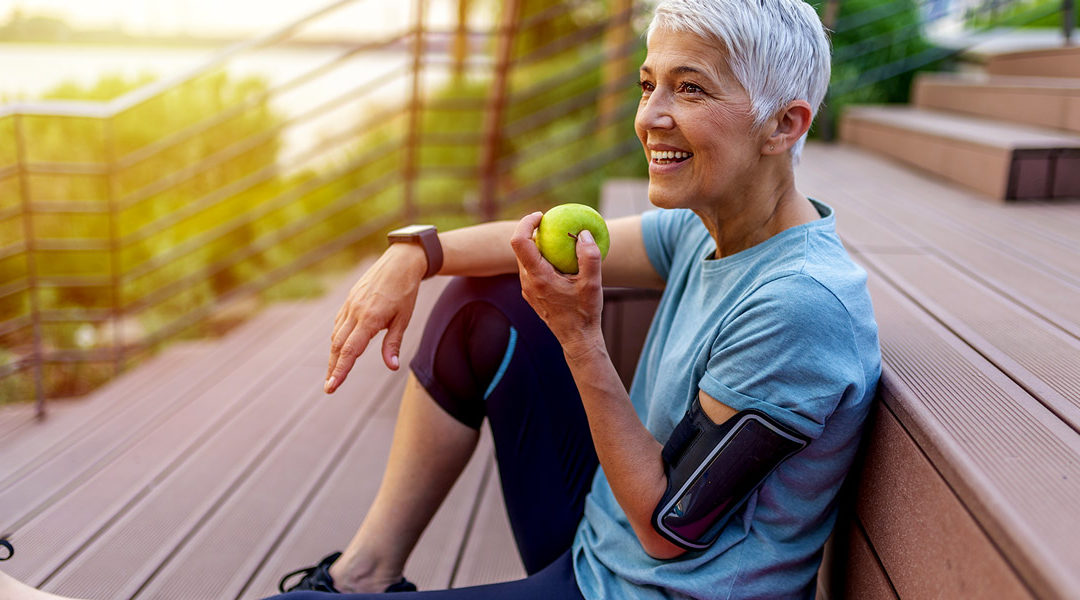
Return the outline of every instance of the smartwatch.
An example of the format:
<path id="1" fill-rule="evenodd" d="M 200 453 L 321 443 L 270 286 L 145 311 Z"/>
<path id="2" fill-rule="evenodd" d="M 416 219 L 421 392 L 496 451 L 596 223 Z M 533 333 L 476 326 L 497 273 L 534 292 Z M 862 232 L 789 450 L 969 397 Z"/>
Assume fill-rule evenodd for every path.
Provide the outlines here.
<path id="1" fill-rule="evenodd" d="M 415 243 L 420 245 L 424 250 L 427 260 L 427 269 L 423 277 L 425 279 L 432 277 L 441 269 L 443 261 L 443 254 L 436 227 L 432 225 L 411 225 L 391 231 L 388 235 L 389 244 L 400 243 Z"/>

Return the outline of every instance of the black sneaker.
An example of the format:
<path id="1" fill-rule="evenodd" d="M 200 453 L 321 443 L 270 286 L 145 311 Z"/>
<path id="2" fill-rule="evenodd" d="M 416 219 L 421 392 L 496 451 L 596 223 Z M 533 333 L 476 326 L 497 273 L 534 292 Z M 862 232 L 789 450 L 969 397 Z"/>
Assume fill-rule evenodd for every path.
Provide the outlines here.
<path id="1" fill-rule="evenodd" d="M 279 591 L 283 593 L 294 591 L 315 591 L 335 593 L 341 593 L 334 585 L 333 579 L 329 572 L 330 566 L 341 556 L 341 552 L 336 552 L 322 559 L 317 565 L 297 570 L 284 576 L 279 583 Z M 399 582 L 392 584 L 385 589 L 383 593 L 416 591 L 416 586 L 403 577 Z M 286 581 L 298 574 L 303 574 L 302 579 L 295 585 L 286 589 Z"/>

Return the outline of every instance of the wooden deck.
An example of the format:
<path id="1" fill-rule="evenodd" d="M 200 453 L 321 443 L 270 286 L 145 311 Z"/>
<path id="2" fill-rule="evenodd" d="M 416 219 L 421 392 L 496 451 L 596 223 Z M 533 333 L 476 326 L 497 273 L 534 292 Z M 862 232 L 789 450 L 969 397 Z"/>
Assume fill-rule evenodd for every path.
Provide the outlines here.
<path id="1" fill-rule="evenodd" d="M 321 392 L 332 319 L 355 276 L 317 302 L 271 307 L 221 341 L 178 345 L 86 399 L 53 404 L 45 423 L 35 423 L 24 408 L 0 412 L 0 529 L 15 545 L 16 555 L 2 566 L 11 575 L 52 592 L 90 598 L 259 598 L 272 594 L 281 574 L 313 563 L 327 553 L 345 546 L 374 496 L 388 451 L 405 371 L 393 374 L 380 364 L 377 351 L 361 357 L 345 386 L 331 398 Z M 405 572 L 423 589 L 468 585 L 523 575 L 501 503 L 487 432 L 477 452 L 421 541 Z M 424 285 L 417 312 L 424 315 L 443 285 L 437 280 Z M 422 331 L 422 318 L 407 334 L 402 356 L 407 359 Z"/>
<path id="2" fill-rule="evenodd" d="M 1074 517 L 1080 479 L 1080 203 L 996 205 L 969 192 L 851 148 L 810 145 L 799 171 L 800 189 L 835 206 L 844 242 L 869 272 L 888 370 L 850 538 L 849 563 L 858 567 L 851 589 L 878 590 L 882 597 L 998 597 L 1080 597 L 1080 521 Z M 53 403 L 43 424 L 29 419 L 29 407 L 0 410 L 0 532 L 13 541 L 17 554 L 2 570 L 45 590 L 91 598 L 259 598 L 273 593 L 278 577 L 345 545 L 372 500 L 383 468 L 404 376 L 386 371 L 375 351 L 363 356 L 343 389 L 330 398 L 320 391 L 332 319 L 354 275 L 320 301 L 270 307 L 222 340 L 178 345 L 82 401 Z M 498 581 L 522 575 L 502 507 L 488 435 L 407 565 L 405 574 L 425 589 Z M 442 285 L 436 280 L 424 286 L 416 314 L 424 315 Z M 419 316 L 406 336 L 405 356 L 420 337 Z M 847 585 L 823 577 L 822 595 Z M 940 575 L 953 587 L 926 589 Z M 910 502 L 910 490 L 933 503 Z M 641 195 L 640 184 L 624 191 Z"/>

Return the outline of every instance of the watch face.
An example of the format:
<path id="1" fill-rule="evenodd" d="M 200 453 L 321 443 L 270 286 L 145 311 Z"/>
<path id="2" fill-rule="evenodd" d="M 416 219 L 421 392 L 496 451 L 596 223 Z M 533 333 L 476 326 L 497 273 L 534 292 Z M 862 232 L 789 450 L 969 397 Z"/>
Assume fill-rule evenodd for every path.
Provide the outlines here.
<path id="1" fill-rule="evenodd" d="M 418 234 L 433 227 L 432 225 L 424 225 L 411 225 L 395 230 L 390 233 L 392 235 L 401 235 L 405 236 Z"/>

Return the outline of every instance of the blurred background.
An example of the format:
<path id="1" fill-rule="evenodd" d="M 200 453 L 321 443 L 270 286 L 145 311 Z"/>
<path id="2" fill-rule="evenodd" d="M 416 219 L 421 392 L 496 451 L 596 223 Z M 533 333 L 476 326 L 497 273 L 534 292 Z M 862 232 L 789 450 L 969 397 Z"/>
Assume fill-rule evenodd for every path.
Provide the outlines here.
<path id="1" fill-rule="evenodd" d="M 316 297 L 333 280 L 385 245 L 385 231 L 408 222 L 429 222 L 448 228 L 573 201 L 595 205 L 604 179 L 647 176 L 632 125 L 649 5 L 628 0 L 320 0 L 305 3 L 246 0 L 0 0 L 0 358 L 0 404 L 84 395 L 175 340 L 220 336 L 268 303 Z M 1077 15 L 1071 0 L 819 0 L 812 3 L 833 32 L 834 64 L 829 99 L 812 135 L 829 140 L 838 114 L 850 103 L 906 102 L 916 72 L 965 69 L 980 53 L 1057 46 L 1069 41 Z"/>

